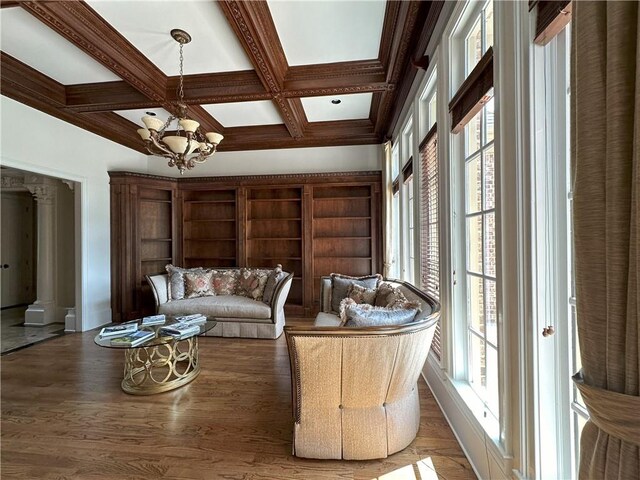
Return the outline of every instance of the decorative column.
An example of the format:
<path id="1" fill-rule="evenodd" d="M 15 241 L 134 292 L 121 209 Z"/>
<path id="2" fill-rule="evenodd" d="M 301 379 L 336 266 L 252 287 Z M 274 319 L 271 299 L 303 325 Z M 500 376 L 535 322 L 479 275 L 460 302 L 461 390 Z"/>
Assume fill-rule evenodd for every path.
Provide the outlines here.
<path id="1" fill-rule="evenodd" d="M 37 300 L 25 311 L 25 325 L 34 326 L 40 326 L 55 322 L 56 318 L 55 285 L 55 257 L 56 193 L 57 187 L 54 180 L 42 177 L 28 176 L 25 180 L 25 186 L 33 195 L 37 204 Z"/>

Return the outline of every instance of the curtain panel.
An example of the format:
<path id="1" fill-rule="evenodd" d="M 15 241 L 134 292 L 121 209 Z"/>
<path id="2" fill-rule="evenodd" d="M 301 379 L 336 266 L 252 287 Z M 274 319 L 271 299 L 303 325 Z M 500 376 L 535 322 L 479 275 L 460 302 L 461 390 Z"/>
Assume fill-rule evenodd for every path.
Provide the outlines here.
<path id="1" fill-rule="evenodd" d="M 577 317 L 582 369 L 573 378 L 582 394 L 590 416 L 581 436 L 579 479 L 640 479 L 639 323 L 638 316 L 640 294 L 638 286 L 640 227 L 640 167 L 638 159 L 640 146 L 640 51 L 638 44 L 639 2 L 599 2 L 573 1 L 571 96 L 571 135 Z"/>

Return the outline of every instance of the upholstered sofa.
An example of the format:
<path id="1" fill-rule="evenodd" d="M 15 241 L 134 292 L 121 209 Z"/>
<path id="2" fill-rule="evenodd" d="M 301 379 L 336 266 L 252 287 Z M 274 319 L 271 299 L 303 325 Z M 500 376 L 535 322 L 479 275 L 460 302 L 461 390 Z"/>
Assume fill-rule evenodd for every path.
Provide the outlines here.
<path id="1" fill-rule="evenodd" d="M 401 289 L 407 299 L 420 302 L 421 311 L 410 323 L 393 326 L 352 328 L 339 326 L 338 312 L 331 311 L 331 278 L 322 278 L 321 309 L 313 326 L 286 326 L 285 331 L 291 363 L 294 426 L 293 452 L 296 456 L 310 458 L 358 460 L 383 458 L 407 447 L 417 435 L 420 421 L 420 409 L 417 382 L 428 354 L 441 307 L 436 301 L 406 282 L 384 280 Z"/>
<path id="2" fill-rule="evenodd" d="M 167 274 L 154 275 L 145 277 L 151 286 L 155 299 L 157 313 L 169 315 L 184 315 L 196 313 L 200 313 L 216 320 L 217 324 L 214 328 L 208 331 L 206 335 L 211 336 L 276 339 L 282 334 L 285 323 L 284 306 L 291 286 L 293 273 L 283 272 L 282 278 L 276 283 L 271 298 L 262 301 L 235 294 L 206 296 L 170 300 L 170 280 Z M 215 269 L 233 272 L 240 269 Z"/>

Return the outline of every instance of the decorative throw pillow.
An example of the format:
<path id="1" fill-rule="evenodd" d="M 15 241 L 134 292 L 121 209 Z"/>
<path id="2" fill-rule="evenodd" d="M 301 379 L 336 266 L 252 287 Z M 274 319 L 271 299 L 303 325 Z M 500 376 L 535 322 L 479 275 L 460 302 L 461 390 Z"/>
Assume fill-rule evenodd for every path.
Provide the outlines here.
<path id="1" fill-rule="evenodd" d="M 288 274 L 282 270 L 282 265 L 278 264 L 271 272 L 268 278 L 263 294 L 263 302 L 268 305 L 271 305 L 272 298 L 276 288 L 280 281 L 284 279 Z"/>
<path id="2" fill-rule="evenodd" d="M 351 298 L 358 304 L 367 304 L 374 305 L 375 299 L 376 299 L 377 289 L 375 288 L 365 288 L 360 285 L 356 284 L 352 284 L 349 288 L 347 298 Z"/>
<path id="3" fill-rule="evenodd" d="M 187 272 L 194 272 L 205 271 L 201 268 L 184 269 L 186 268 L 176 267 L 171 264 L 167 264 L 165 268 L 168 274 L 168 290 L 167 292 L 169 301 L 174 300 L 183 299 L 185 296 L 185 283 L 184 274 Z"/>
<path id="4" fill-rule="evenodd" d="M 213 271 L 200 271 L 198 272 L 184 272 L 184 278 L 185 298 L 193 298 L 207 296 L 214 296 L 215 292 L 212 288 L 212 279 Z"/>
<path id="5" fill-rule="evenodd" d="M 388 283 L 383 283 L 379 286 L 375 301 L 375 306 L 380 307 L 394 308 L 394 306 L 401 306 L 409 301 L 402 292 L 399 287 L 395 287 Z"/>
<path id="6" fill-rule="evenodd" d="M 212 287 L 216 295 L 231 295 L 235 294 L 238 280 L 238 270 L 212 270 Z"/>
<path id="7" fill-rule="evenodd" d="M 415 308 L 395 308 L 377 307 L 366 304 L 346 304 L 344 310 L 344 315 L 346 319 L 344 327 L 358 327 L 387 326 L 400 325 L 412 322 L 419 310 Z"/>
<path id="8" fill-rule="evenodd" d="M 332 273 L 331 276 L 332 281 L 331 302 L 331 308 L 333 312 L 338 312 L 342 300 L 348 296 L 349 287 L 353 284 L 357 284 L 368 289 L 375 289 L 383 278 L 378 274 L 360 277 L 354 277 Z"/>
<path id="9" fill-rule="evenodd" d="M 265 287 L 271 273 L 271 270 L 267 269 L 256 269 L 242 268 L 240 271 L 236 288 L 236 294 L 244 296 L 261 302 L 263 299 Z"/>

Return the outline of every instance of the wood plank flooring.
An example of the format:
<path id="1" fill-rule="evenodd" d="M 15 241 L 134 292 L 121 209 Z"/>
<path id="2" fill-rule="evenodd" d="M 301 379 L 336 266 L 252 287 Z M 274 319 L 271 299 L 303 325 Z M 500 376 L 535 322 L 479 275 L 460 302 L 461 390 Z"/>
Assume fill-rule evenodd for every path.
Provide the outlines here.
<path id="1" fill-rule="evenodd" d="M 221 479 L 235 480 L 278 479 L 443 479 L 452 480 L 476 478 L 469 464 L 425 383 L 420 381 L 422 414 L 420 431 L 415 441 L 406 449 L 382 461 L 333 461 L 300 459 L 291 455 L 292 424 L 289 361 L 284 335 L 276 341 L 209 337 L 200 340 L 202 373 L 193 383 L 175 391 L 146 397 L 130 396 L 121 391 L 124 352 L 98 347 L 93 342 L 94 332 L 66 335 L 1 357 L 1 433 L 0 474 L 2 479 Z"/>

